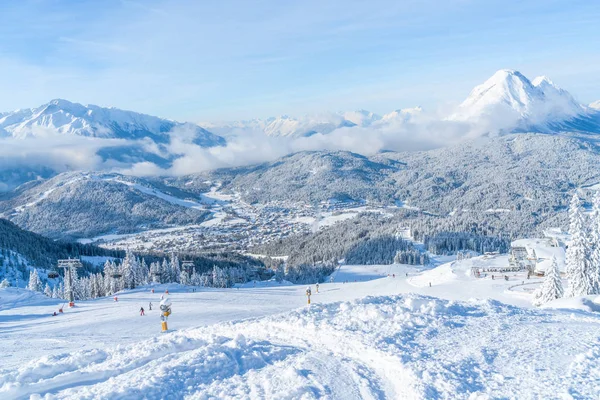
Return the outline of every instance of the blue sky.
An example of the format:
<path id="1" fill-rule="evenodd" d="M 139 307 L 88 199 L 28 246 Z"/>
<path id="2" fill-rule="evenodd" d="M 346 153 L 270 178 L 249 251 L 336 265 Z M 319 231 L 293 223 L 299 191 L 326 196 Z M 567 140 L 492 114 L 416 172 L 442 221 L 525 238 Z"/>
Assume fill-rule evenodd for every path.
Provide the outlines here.
<path id="1" fill-rule="evenodd" d="M 363 108 L 379 113 L 419 105 L 429 109 L 447 106 L 462 101 L 472 88 L 502 68 L 518 69 L 530 78 L 545 74 L 584 103 L 600 99 L 600 1 L 554 0 L 513 2 L 490 0 L 400 1 L 306 0 L 302 1 L 250 0 L 193 1 L 125 0 L 5 0 L 0 5 L 0 111 L 36 106 L 55 98 L 134 110 L 180 120 L 203 121 L 227 120 Z"/>

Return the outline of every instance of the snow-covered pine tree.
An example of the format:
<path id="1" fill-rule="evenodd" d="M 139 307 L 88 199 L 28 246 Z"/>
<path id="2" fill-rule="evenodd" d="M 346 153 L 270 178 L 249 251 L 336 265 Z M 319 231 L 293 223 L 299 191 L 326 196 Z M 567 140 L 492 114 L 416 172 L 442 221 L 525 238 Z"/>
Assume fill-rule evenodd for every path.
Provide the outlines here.
<path id="1" fill-rule="evenodd" d="M 123 284 L 123 288 L 127 289 L 131 289 L 135 288 L 135 276 L 134 272 L 135 266 L 135 257 L 132 252 L 128 250 L 125 257 L 122 262 L 121 267 L 121 271 Z"/>
<path id="2" fill-rule="evenodd" d="M 171 256 L 170 265 L 169 263 L 170 271 L 170 279 L 169 283 L 171 282 L 176 283 L 174 282 L 179 282 L 180 275 L 181 273 L 181 268 L 178 257 L 175 253 L 172 253 Z"/>
<path id="3" fill-rule="evenodd" d="M 152 282 L 156 283 L 160 283 L 159 275 L 160 271 L 160 264 L 157 262 L 153 262 L 150 264 L 149 273 L 149 280 Z"/>
<path id="4" fill-rule="evenodd" d="M 569 232 L 571 235 L 571 241 L 566 252 L 566 262 L 567 276 L 569 280 L 569 288 L 567 292 L 567 297 L 572 297 L 591 294 L 593 293 L 593 289 L 590 279 L 590 274 L 591 270 L 589 258 L 590 253 L 589 248 L 589 242 L 586 236 L 585 222 L 583 214 L 581 210 L 581 202 L 576 192 L 572 198 L 569 209 L 569 217 L 570 223 Z"/>
<path id="5" fill-rule="evenodd" d="M 0 284 L 0 288 L 5 288 L 10 287 L 10 283 L 5 277 Z"/>
<path id="6" fill-rule="evenodd" d="M 162 263 L 159 271 L 160 273 L 160 283 L 167 283 L 171 282 L 170 270 L 169 265 L 166 258 L 162 260 Z"/>
<path id="7" fill-rule="evenodd" d="M 589 233 L 590 255 L 589 259 L 590 263 L 590 282 L 592 286 L 592 292 L 595 294 L 600 294 L 600 191 L 595 194 L 593 201 L 593 206 L 592 213 L 590 217 L 590 231 Z"/>
<path id="8" fill-rule="evenodd" d="M 179 281 L 180 284 L 185 285 L 190 285 L 190 281 L 189 276 L 186 270 L 182 270 L 180 274 Z"/>
<path id="9" fill-rule="evenodd" d="M 144 259 L 142 257 L 141 262 L 139 259 L 138 261 L 138 265 L 139 267 L 136 276 L 136 286 L 140 286 L 145 285 L 149 283 L 149 270 L 147 265 Z"/>
<path id="10" fill-rule="evenodd" d="M 57 295 L 56 294 L 56 298 L 60 298 L 65 299 L 64 283 L 61 281 L 60 283 L 59 281 L 58 287 L 55 287 Z"/>
<path id="11" fill-rule="evenodd" d="M 201 284 L 201 282 L 200 275 L 198 275 L 195 269 L 194 269 L 190 278 L 190 284 L 194 286 L 200 286 Z"/>
<path id="12" fill-rule="evenodd" d="M 534 293 L 533 305 L 539 306 L 553 300 L 563 297 L 564 293 L 558 265 L 556 257 L 553 257 L 551 266 L 549 268 L 545 273 L 544 280 L 539 288 Z"/>
<path id="13" fill-rule="evenodd" d="M 30 273 L 29 282 L 27 288 L 28 289 L 32 291 L 35 291 L 40 292 L 42 289 L 42 284 L 38 274 L 37 269 L 34 268 Z"/>
<path id="14" fill-rule="evenodd" d="M 90 276 L 90 298 L 94 299 L 95 298 L 100 297 L 99 294 L 99 292 L 97 284 L 97 276 L 98 275 L 94 274 Z"/>
<path id="15" fill-rule="evenodd" d="M 111 260 L 107 260 L 104 265 L 103 271 L 104 277 L 103 281 L 104 291 L 103 291 L 106 296 L 111 295 L 114 293 L 113 288 L 113 279 L 112 277 L 114 269 L 113 264 Z"/>
<path id="16" fill-rule="evenodd" d="M 47 282 L 44 289 L 44 294 L 49 297 L 52 297 L 52 289 L 51 289 L 49 284 Z"/>

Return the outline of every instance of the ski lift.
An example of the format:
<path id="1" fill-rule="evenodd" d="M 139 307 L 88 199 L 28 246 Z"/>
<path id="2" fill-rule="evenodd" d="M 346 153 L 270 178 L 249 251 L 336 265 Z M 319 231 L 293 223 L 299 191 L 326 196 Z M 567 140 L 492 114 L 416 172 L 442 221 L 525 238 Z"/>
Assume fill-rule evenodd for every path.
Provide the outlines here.
<path id="1" fill-rule="evenodd" d="M 47 275 L 49 277 L 47 278 L 53 279 L 59 277 L 59 272 L 54 269 L 50 270 Z"/>
<path id="2" fill-rule="evenodd" d="M 122 273 L 120 271 L 116 270 L 111 273 L 111 277 L 115 279 L 118 279 L 122 277 Z"/>

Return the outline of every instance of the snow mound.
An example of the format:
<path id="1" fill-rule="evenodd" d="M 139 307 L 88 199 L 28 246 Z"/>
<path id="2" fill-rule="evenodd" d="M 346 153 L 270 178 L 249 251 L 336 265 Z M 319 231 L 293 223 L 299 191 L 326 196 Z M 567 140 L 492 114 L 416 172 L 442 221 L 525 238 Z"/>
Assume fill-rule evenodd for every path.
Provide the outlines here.
<path id="1" fill-rule="evenodd" d="M 40 395 L 58 399 L 69 398 L 304 398 L 357 399 L 362 398 L 398 398 L 409 399 L 432 398 L 553 398 L 576 393 L 583 398 L 597 397 L 598 389 L 594 379 L 584 379 L 598 375 L 600 361 L 597 334 L 600 318 L 587 314 L 583 317 L 555 311 L 521 309 L 494 301 L 456 302 L 416 295 L 371 297 L 355 301 L 312 306 L 280 315 L 240 321 L 169 333 L 138 344 L 102 350 L 81 351 L 57 356 L 44 357 L 12 370 L 0 370 L 0 398 L 17 398 Z M 566 370 L 571 379 L 564 380 Z"/>
<path id="2" fill-rule="evenodd" d="M 24 306 L 41 305 L 52 305 L 64 302 L 63 300 L 53 299 L 50 298 L 41 293 L 32 291 L 26 289 L 9 287 L 0 289 L 0 311 L 3 310 Z"/>
<path id="3" fill-rule="evenodd" d="M 571 298 L 565 297 L 551 301 L 541 306 L 541 308 L 553 309 L 576 310 L 584 311 L 589 312 L 600 313 L 600 297 L 596 296 L 583 296 L 579 297 L 575 297 Z"/>

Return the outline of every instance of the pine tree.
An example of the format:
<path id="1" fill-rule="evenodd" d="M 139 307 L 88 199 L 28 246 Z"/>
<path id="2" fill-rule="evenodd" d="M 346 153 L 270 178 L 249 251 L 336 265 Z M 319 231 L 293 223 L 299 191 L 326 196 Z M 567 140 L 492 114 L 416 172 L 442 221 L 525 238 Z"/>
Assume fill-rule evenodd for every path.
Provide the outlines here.
<path id="1" fill-rule="evenodd" d="M 171 282 L 170 271 L 169 265 L 166 258 L 164 258 L 159 271 L 160 275 L 160 283 L 167 283 Z"/>
<path id="2" fill-rule="evenodd" d="M 49 285 L 50 284 L 46 283 L 44 291 L 44 294 L 49 297 L 52 297 L 52 290 Z"/>
<path id="3" fill-rule="evenodd" d="M 172 255 L 171 253 L 171 259 L 169 267 L 170 269 L 170 281 L 169 279 L 168 283 L 174 282 L 173 283 L 179 282 L 180 275 L 181 273 L 181 269 L 178 257 L 174 252 Z"/>
<path id="4" fill-rule="evenodd" d="M 553 257 L 551 266 L 549 268 L 545 273 L 544 280 L 539 289 L 535 291 L 533 296 L 534 298 L 533 303 L 535 306 L 539 306 L 553 300 L 564 297 L 564 292 L 556 257 Z"/>
<path id="5" fill-rule="evenodd" d="M 135 258 L 132 252 L 128 250 L 125 257 L 122 262 L 121 267 L 121 271 L 123 283 L 123 287 L 126 289 L 131 289 L 135 288 L 135 276 L 134 272 L 135 266 Z"/>
<path id="6" fill-rule="evenodd" d="M 190 284 L 194 286 L 199 286 L 201 285 L 201 281 L 200 277 L 197 273 L 195 269 L 194 269 L 190 278 Z"/>
<path id="7" fill-rule="evenodd" d="M 592 286 L 592 293 L 596 294 L 600 294 L 600 191 L 595 194 L 593 201 L 593 207 L 592 214 L 590 217 L 590 258 L 589 256 L 590 264 L 590 282 Z"/>
<path id="8" fill-rule="evenodd" d="M 187 272 L 188 271 L 182 270 L 180 274 L 179 281 L 180 284 L 185 285 L 189 285 L 190 283 L 189 276 Z"/>
<path id="9" fill-rule="evenodd" d="M 571 241 L 566 252 L 566 262 L 567 274 L 569 281 L 569 288 L 567 294 L 568 297 L 572 297 L 591 294 L 593 293 L 593 289 L 590 279 L 591 266 L 588 258 L 590 254 L 588 241 L 585 234 L 585 223 L 583 214 L 581 210 L 581 202 L 576 192 L 571 201 L 569 212 Z"/>
<path id="10" fill-rule="evenodd" d="M 62 281 L 60 281 L 57 290 L 57 297 L 55 298 L 60 298 L 64 299 L 66 298 L 64 289 L 64 285 Z"/>
<path id="11" fill-rule="evenodd" d="M 145 285 L 149 283 L 149 276 L 148 278 L 149 272 L 148 267 L 144 259 L 142 257 L 141 262 L 139 259 L 137 263 L 139 267 L 136 274 L 136 286 L 140 286 Z"/>
<path id="12" fill-rule="evenodd" d="M 0 283 L 0 288 L 5 288 L 10 287 L 10 285 L 9 281 L 5 278 Z"/>
<path id="13" fill-rule="evenodd" d="M 27 288 L 28 289 L 32 291 L 36 291 L 38 292 L 42 290 L 42 284 L 36 269 L 33 269 L 30 273 L 29 282 Z"/>

